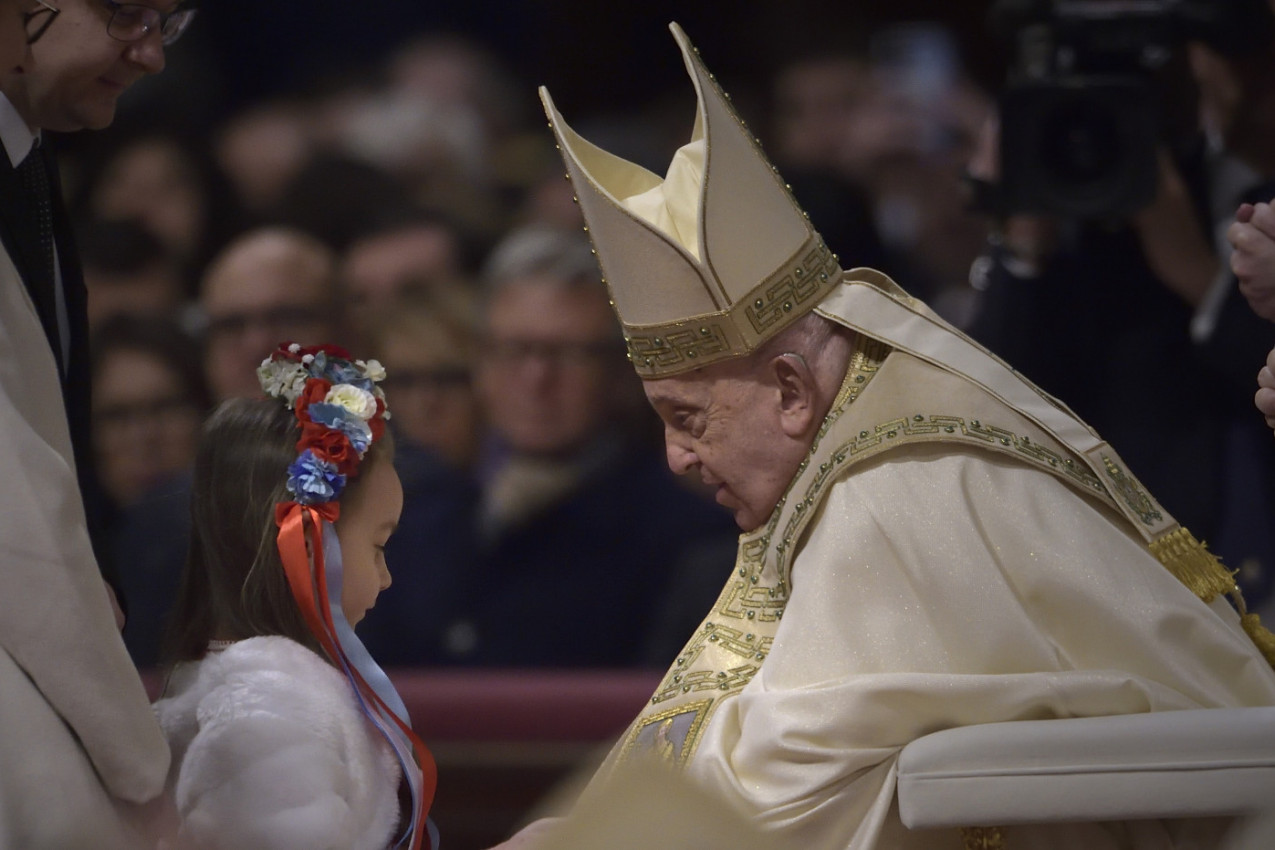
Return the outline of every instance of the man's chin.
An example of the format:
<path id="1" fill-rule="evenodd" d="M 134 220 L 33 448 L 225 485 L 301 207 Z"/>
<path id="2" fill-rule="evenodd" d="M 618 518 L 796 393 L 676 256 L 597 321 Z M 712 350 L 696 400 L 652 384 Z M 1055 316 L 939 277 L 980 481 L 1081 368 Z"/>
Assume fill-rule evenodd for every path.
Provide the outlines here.
<path id="1" fill-rule="evenodd" d="M 55 115 L 48 116 L 46 121 L 39 123 L 43 129 L 66 133 L 84 130 L 100 130 L 108 128 L 113 122 L 116 116 L 118 95 L 112 93 L 90 100 L 86 98 L 78 104 L 68 104 L 68 108 Z"/>
<path id="2" fill-rule="evenodd" d="M 83 116 L 79 126 L 62 132 L 69 132 L 83 129 L 94 130 L 100 130 L 108 128 L 113 122 L 115 117 L 116 111 L 115 106 L 113 103 L 108 110 L 95 110 L 91 113 Z"/>
<path id="3" fill-rule="evenodd" d="M 766 517 L 758 517 L 746 508 L 741 507 L 733 511 L 734 520 L 743 533 L 749 533 L 759 528 L 764 524 Z"/>

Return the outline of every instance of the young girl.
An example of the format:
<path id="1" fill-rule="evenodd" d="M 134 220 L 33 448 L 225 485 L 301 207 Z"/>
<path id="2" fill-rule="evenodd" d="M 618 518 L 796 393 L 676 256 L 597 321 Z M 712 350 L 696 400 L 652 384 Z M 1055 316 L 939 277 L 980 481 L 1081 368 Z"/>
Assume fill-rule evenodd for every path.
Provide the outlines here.
<path id="1" fill-rule="evenodd" d="M 401 700 L 351 631 L 390 582 L 383 549 L 402 512 L 402 488 L 393 467 L 379 363 L 354 360 L 333 345 L 310 348 L 284 344 L 257 370 L 268 399 L 227 401 L 206 422 L 195 466 L 192 499 L 192 539 L 169 648 L 174 666 L 156 711 L 173 751 L 172 783 L 179 819 L 178 847 L 298 850 L 437 846 L 425 816 L 433 795 L 434 767 L 428 753 L 409 729 Z"/>

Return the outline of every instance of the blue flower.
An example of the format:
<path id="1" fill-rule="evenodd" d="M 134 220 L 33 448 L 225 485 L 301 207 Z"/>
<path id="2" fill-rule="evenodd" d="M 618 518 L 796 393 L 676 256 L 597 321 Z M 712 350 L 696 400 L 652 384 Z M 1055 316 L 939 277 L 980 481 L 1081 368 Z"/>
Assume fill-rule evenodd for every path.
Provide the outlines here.
<path id="1" fill-rule="evenodd" d="M 346 483 L 346 476 L 338 472 L 336 466 L 318 457 L 310 450 L 306 448 L 288 468 L 289 477 L 286 485 L 289 492 L 293 494 L 298 504 L 320 504 L 332 501 L 338 498 Z"/>
<path id="2" fill-rule="evenodd" d="M 360 369 L 347 361 L 339 360 L 327 360 L 324 376 L 334 385 L 343 384 L 351 384 L 371 392 L 370 387 L 365 385 L 371 383 Z"/>
<path id="3" fill-rule="evenodd" d="M 366 452 L 372 441 L 372 432 L 367 422 L 340 405 L 320 402 L 311 404 L 306 410 L 310 420 L 317 424 L 338 430 L 348 438 L 356 452 L 361 456 Z"/>

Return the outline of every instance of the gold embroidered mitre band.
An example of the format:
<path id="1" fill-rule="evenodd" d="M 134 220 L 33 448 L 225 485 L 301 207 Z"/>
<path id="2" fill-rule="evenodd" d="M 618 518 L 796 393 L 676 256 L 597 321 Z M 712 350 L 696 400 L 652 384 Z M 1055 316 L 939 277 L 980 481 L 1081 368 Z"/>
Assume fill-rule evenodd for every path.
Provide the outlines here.
<path id="1" fill-rule="evenodd" d="M 826 246 L 736 113 L 679 26 L 670 24 L 697 93 L 697 113 L 690 141 L 675 153 L 665 179 L 585 141 L 566 124 L 544 87 L 539 90 L 561 150 L 628 345 L 630 359 L 643 379 L 672 375 L 750 352 L 817 305 L 841 280 L 838 259 Z"/>

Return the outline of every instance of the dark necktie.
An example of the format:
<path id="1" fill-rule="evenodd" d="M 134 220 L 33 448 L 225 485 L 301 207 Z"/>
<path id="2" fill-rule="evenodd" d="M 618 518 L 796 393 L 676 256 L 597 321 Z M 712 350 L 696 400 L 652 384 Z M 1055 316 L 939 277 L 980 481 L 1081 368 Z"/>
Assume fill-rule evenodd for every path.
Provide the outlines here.
<path id="1" fill-rule="evenodd" d="M 41 289 L 50 294 L 55 292 L 53 217 L 52 210 L 51 189 L 42 151 L 37 144 L 23 160 L 17 169 L 23 188 L 26 212 L 32 219 L 33 228 L 38 234 L 38 245 L 41 264 L 39 271 Z"/>

